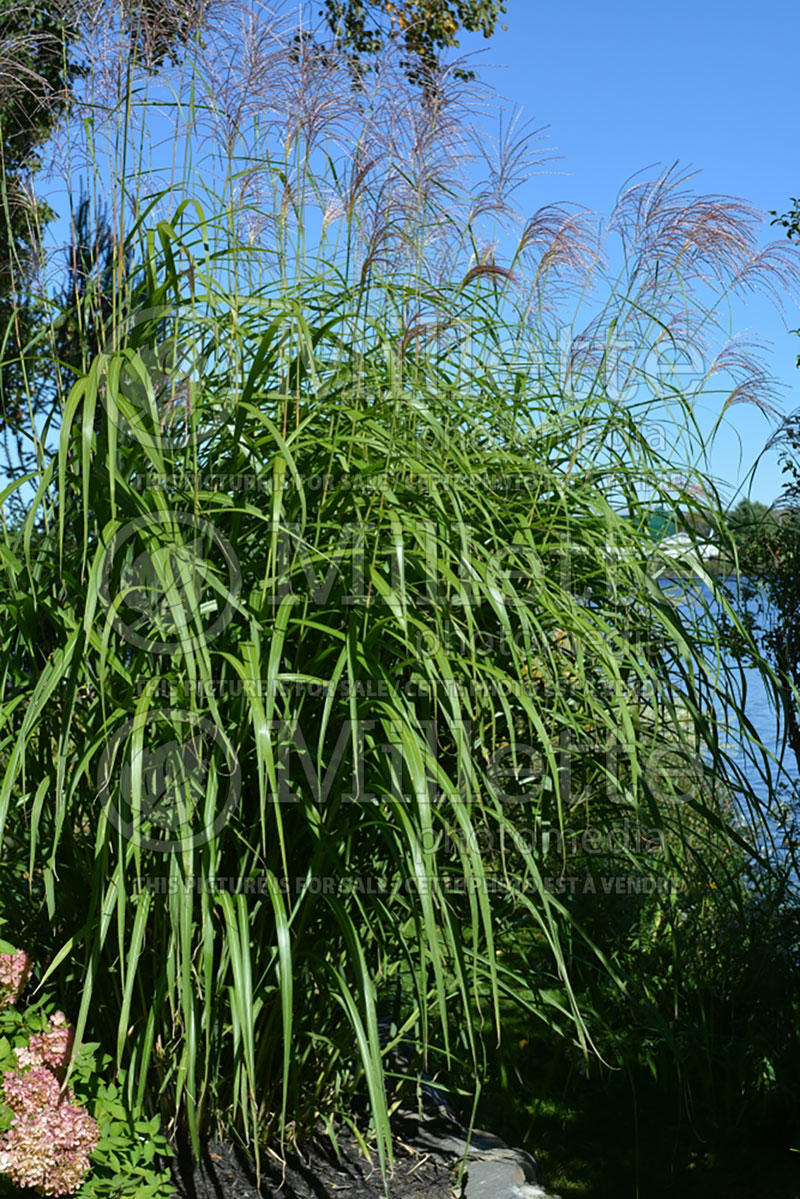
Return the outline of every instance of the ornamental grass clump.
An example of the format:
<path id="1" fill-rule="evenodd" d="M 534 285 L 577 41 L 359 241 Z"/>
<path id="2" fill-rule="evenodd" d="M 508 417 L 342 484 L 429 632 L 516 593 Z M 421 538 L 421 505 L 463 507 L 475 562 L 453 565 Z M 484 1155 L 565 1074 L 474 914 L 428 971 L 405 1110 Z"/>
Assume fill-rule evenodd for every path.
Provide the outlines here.
<path id="1" fill-rule="evenodd" d="M 169 81 L 176 145 L 159 187 L 137 155 L 156 127 L 132 58 L 90 81 L 75 128 L 91 130 L 95 194 L 113 182 L 109 257 L 74 279 L 76 301 L 53 319 L 50 361 L 39 344 L 30 351 L 60 444 L 32 431 L 33 477 L 6 488 L 24 509 L 5 535 L 0 595 L 2 757 L 0 831 L 27 896 L 4 892 L 52 949 L 48 977 L 81 993 L 77 1037 L 89 1030 L 115 1057 L 131 1107 L 153 1098 L 167 1122 L 200 1140 L 220 1131 L 290 1141 L 336 1113 L 349 1117 L 357 1087 L 368 1100 L 383 1164 L 391 1153 L 383 1015 L 442 1069 L 480 1074 L 484 1041 L 502 1035 L 502 1004 L 517 996 L 534 1018 L 593 1053 L 592 1033 L 571 981 L 579 956 L 624 991 L 613 942 L 602 947 L 576 905 L 547 886 L 543 839 L 579 826 L 607 838 L 624 822 L 651 830 L 672 894 L 711 864 L 722 902 L 739 903 L 742 880 L 716 843 L 731 835 L 726 804 L 753 805 L 753 792 L 727 743 L 731 732 L 768 772 L 738 698 L 736 664 L 724 661 L 716 628 L 665 597 L 645 523 L 652 510 L 719 506 L 712 482 L 703 475 L 695 413 L 723 359 L 689 380 L 679 369 L 700 333 L 710 341 L 732 294 L 791 264 L 757 250 L 755 213 L 733 202 L 693 194 L 677 171 L 626 188 L 609 223 L 549 207 L 508 234 L 527 147 L 504 142 L 486 184 L 473 184 L 466 168 L 473 119 L 462 94 L 439 88 L 435 107 L 414 96 L 388 63 L 355 94 L 346 68 L 233 7 Z M 497 952 L 524 931 L 531 953 L 517 968 Z M 741 381 L 727 390 L 722 410 L 754 394 Z M 650 866 L 644 851 L 626 850 L 625 869 Z M 124 80 L 129 102 L 102 92 Z"/>

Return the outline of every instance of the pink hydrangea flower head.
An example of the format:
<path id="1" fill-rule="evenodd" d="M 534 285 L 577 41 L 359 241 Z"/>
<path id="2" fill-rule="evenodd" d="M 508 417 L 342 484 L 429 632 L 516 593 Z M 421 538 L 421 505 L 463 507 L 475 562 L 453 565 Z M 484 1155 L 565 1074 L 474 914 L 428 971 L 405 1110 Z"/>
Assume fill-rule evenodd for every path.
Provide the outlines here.
<path id="1" fill-rule="evenodd" d="M 56 1012 L 50 1019 L 50 1027 L 46 1032 L 31 1034 L 27 1048 L 18 1048 L 15 1052 L 16 1060 L 19 1067 L 34 1067 L 44 1065 L 57 1069 L 63 1068 L 68 1064 L 74 1042 L 74 1031 L 62 1012 Z"/>
<path id="2" fill-rule="evenodd" d="M 43 1066 L 23 1071 L 13 1070 L 7 1072 L 3 1080 L 3 1097 L 14 1116 L 11 1127 L 0 1137 L 0 1170 L 8 1175 L 16 1185 L 36 1188 L 44 1196 L 59 1196 L 73 1193 L 81 1184 L 89 1168 L 89 1157 L 98 1142 L 99 1132 L 96 1122 L 75 1100 L 70 1087 L 61 1088 L 55 1075 Z"/>
<path id="3" fill-rule="evenodd" d="M 33 1069 L 23 1071 L 17 1070 L 8 1070 L 3 1077 L 3 1100 L 15 1115 L 25 1115 L 50 1106 L 58 1106 L 61 1088 L 58 1079 L 49 1069 L 40 1066 Z"/>
<path id="4" fill-rule="evenodd" d="M 13 953 L 7 954 L 0 954 L 0 1008 L 14 1004 L 22 992 L 31 972 L 33 963 L 27 953 L 23 950 L 18 950 Z"/>

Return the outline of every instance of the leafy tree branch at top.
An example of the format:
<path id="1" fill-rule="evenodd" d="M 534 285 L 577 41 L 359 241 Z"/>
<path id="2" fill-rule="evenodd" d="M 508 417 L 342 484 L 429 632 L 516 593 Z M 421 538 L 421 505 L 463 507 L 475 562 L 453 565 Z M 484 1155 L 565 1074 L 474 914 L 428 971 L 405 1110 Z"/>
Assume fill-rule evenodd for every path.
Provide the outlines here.
<path id="1" fill-rule="evenodd" d="M 43 230 L 56 215 L 49 206 L 36 197 L 32 182 L 41 166 L 40 152 L 73 99 L 74 90 L 90 68 L 80 46 L 85 21 L 99 18 L 69 0 L 33 0 L 25 5 L 17 0 L 0 0 L 0 271 L 0 432 L 14 431 L 24 419 L 31 345 L 47 320 L 42 301 L 33 299 L 31 284 L 40 261 Z M 165 61 L 179 62 L 186 45 L 200 30 L 207 5 L 204 0 L 182 0 L 169 6 L 161 0 L 124 0 L 119 11 L 121 30 L 129 42 L 131 55 L 150 71 L 158 69 Z M 78 232 L 84 237 L 86 212 L 78 213 Z M 77 291 L 85 290 L 85 282 L 78 282 Z"/>
<path id="2" fill-rule="evenodd" d="M 506 12 L 506 0 L 377 0 L 327 0 L 320 14 L 340 45 L 352 55 L 356 74 L 366 71 L 365 60 L 378 55 L 388 39 L 400 39 L 407 56 L 403 64 L 411 81 L 427 87 L 444 50 L 458 47 L 457 35 L 460 29 L 489 38 L 494 32 L 499 16 Z M 474 79 L 474 72 L 457 67 L 456 78 Z"/>

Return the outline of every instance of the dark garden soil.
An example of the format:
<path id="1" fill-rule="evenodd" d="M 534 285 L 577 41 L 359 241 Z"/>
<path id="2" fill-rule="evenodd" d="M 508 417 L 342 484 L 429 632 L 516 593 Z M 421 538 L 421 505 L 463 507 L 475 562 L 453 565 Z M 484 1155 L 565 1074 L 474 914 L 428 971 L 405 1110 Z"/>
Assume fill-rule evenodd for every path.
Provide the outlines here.
<path id="1" fill-rule="evenodd" d="M 261 1162 L 261 1187 L 257 1186 L 252 1160 L 241 1150 L 227 1143 L 210 1145 L 202 1163 L 196 1167 L 188 1154 L 174 1166 L 176 1195 L 183 1199 L 340 1199 L 384 1199 L 385 1190 L 376 1154 L 371 1165 L 365 1158 L 352 1134 L 343 1132 L 337 1137 L 340 1156 L 338 1160 L 329 1139 L 320 1137 L 300 1154 L 289 1154 L 284 1166 L 272 1156 L 263 1155 Z M 419 1151 L 396 1141 L 394 1149 L 395 1162 L 389 1183 L 390 1199 L 453 1199 L 457 1171 L 449 1159 Z"/>

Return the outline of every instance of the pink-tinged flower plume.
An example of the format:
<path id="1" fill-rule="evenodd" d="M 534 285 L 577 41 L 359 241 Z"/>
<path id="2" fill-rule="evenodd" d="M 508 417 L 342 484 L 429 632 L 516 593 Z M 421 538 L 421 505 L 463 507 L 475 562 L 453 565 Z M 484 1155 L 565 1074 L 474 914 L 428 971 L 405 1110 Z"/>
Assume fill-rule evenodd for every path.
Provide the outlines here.
<path id="1" fill-rule="evenodd" d="M 73 1193 L 81 1184 L 89 1168 L 89 1156 L 97 1144 L 99 1132 L 96 1122 L 75 1100 L 70 1087 L 62 1090 L 56 1076 L 43 1066 L 31 1069 L 7 1071 L 3 1080 L 3 1100 L 13 1113 L 13 1124 L 0 1138 L 0 1169 L 17 1185 L 35 1188 L 45 1196 L 59 1196 Z"/>
<path id="2" fill-rule="evenodd" d="M 15 1057 L 19 1067 L 27 1067 L 48 1066 L 56 1070 L 64 1067 L 68 1064 L 74 1041 L 74 1031 L 62 1012 L 56 1012 L 50 1019 L 50 1027 L 46 1032 L 31 1034 L 27 1047 L 15 1049 Z"/>
<path id="3" fill-rule="evenodd" d="M 9 954 L 0 954 L 0 1009 L 15 1003 L 22 992 L 31 972 L 33 963 L 24 950 L 19 950 Z"/>

